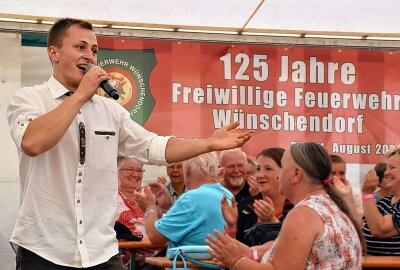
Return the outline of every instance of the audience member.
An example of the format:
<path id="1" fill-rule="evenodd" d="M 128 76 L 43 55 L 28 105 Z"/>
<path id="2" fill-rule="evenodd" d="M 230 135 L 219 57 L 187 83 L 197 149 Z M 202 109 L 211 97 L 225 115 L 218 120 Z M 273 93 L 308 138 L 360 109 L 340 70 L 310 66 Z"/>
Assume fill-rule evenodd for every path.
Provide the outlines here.
<path id="1" fill-rule="evenodd" d="M 257 172 L 257 166 L 256 162 L 251 159 L 247 157 L 247 169 L 246 173 L 247 177 L 251 176 L 255 176 Z"/>
<path id="2" fill-rule="evenodd" d="M 346 180 L 346 163 L 343 158 L 337 155 L 335 155 L 331 154 L 330 157 L 332 164 L 332 176 L 336 176 L 340 178 L 342 180 Z"/>
<path id="3" fill-rule="evenodd" d="M 254 178 L 249 177 L 250 181 L 246 181 L 247 175 L 247 158 L 245 153 L 239 148 L 221 151 L 219 158 L 220 165 L 223 169 L 224 177 L 223 183 L 224 187 L 228 189 L 235 197 L 236 202 L 240 202 L 243 199 L 258 195 L 258 189 L 257 184 Z"/>
<path id="4" fill-rule="evenodd" d="M 114 227 L 117 203 L 117 154 L 148 164 L 165 165 L 182 161 L 206 152 L 223 150 L 241 146 L 252 136 L 252 131 L 240 132 L 234 129 L 240 124 L 237 122 L 215 131 L 210 139 L 195 140 L 160 136 L 145 129 L 131 119 L 128 111 L 114 101 L 96 94 L 101 82 L 112 79 L 100 66 L 95 65 L 85 73 L 85 69 L 90 64 L 96 64 L 98 49 L 97 39 L 91 23 L 77 19 L 64 18 L 56 22 L 51 28 L 48 35 L 48 55 L 54 72 L 46 83 L 21 89 L 12 96 L 6 112 L 11 136 L 17 147 L 18 152 L 21 183 L 23 190 L 21 206 L 10 241 L 17 252 L 17 269 L 46 269 L 61 267 L 100 269 L 110 268 L 123 269 L 118 253 L 118 244 Z"/>
<path id="5" fill-rule="evenodd" d="M 214 228 L 221 231 L 224 229 L 225 222 L 221 212 L 220 201 L 224 195 L 230 200 L 233 196 L 231 192 L 215 181 L 218 171 L 218 157 L 216 153 L 212 152 L 188 160 L 183 162 L 183 168 L 185 183 L 188 189 L 173 205 L 166 214 L 159 219 L 155 195 L 146 187 L 143 193 L 135 193 L 135 197 L 142 210 L 146 211 L 145 216 L 145 225 L 147 234 L 151 242 L 155 244 L 163 244 L 168 242 L 168 249 L 183 245 L 203 245 L 207 234 L 213 233 Z"/>
<path id="6" fill-rule="evenodd" d="M 172 164 L 168 166 L 167 167 L 167 174 L 169 178 L 170 181 L 166 186 L 174 202 L 186 191 L 186 186 L 184 180 L 182 163 L 180 162 L 178 163 Z M 165 177 L 158 177 L 156 181 L 165 185 L 167 181 L 166 181 Z"/>
<path id="7" fill-rule="evenodd" d="M 331 173 L 332 178 L 336 176 L 343 184 L 347 186 L 348 190 L 347 189 L 347 194 L 352 195 L 347 199 L 345 194 L 339 194 L 345 197 L 344 198 L 348 204 L 348 206 L 356 209 L 350 209 L 354 217 L 360 222 L 363 215 L 363 208 L 362 204 L 361 195 L 359 192 L 354 192 L 350 182 L 346 177 L 346 163 L 343 158 L 337 155 L 329 155 L 332 163 L 332 175 Z M 337 182 L 336 186 L 339 184 Z"/>
<path id="8" fill-rule="evenodd" d="M 207 242 L 214 251 L 211 252 L 217 262 L 234 270 L 249 269 L 361 269 L 362 250 L 360 240 L 362 236 L 361 231 L 347 209 L 346 205 L 341 198 L 330 185 L 326 184 L 329 180 L 332 168 L 329 156 L 322 146 L 315 143 L 308 142 L 293 144 L 284 154 L 282 160 L 282 167 L 279 180 L 281 190 L 291 202 L 295 203 L 295 207 L 288 213 L 278 237 L 275 242 L 269 242 L 253 250 L 235 239 L 216 231 L 218 239 L 209 234 Z M 261 260 L 261 264 L 257 261 Z"/>
<path id="9" fill-rule="evenodd" d="M 123 157 L 118 157 L 118 175 L 119 183 L 117 221 L 127 226 L 131 231 L 134 235 L 138 235 L 145 236 L 144 214 L 135 201 L 134 196 L 134 191 L 141 192 L 142 188 L 142 182 L 144 170 L 142 164 L 127 159 Z"/>
<path id="10" fill-rule="evenodd" d="M 377 203 L 384 197 L 389 196 L 387 195 L 392 195 L 392 191 L 391 190 L 393 181 L 388 181 L 385 174 L 386 168 L 386 163 L 379 163 L 375 165 L 374 170 L 375 170 L 378 177 L 379 182 L 378 186 L 379 188 L 375 193 L 374 191 L 374 196 Z"/>
<path id="11" fill-rule="evenodd" d="M 397 147 L 386 154 L 387 162 L 387 167 L 385 172 L 386 180 L 391 184 L 392 195 L 384 196 L 377 204 L 374 198 L 374 193 L 379 183 L 378 177 L 374 169 L 368 171 L 364 178 L 362 186 L 362 194 L 365 218 L 364 219 L 363 230 L 366 241 L 368 255 L 387 256 L 400 256 L 400 167 L 400 146 Z"/>
<path id="12" fill-rule="evenodd" d="M 246 182 L 249 186 L 249 190 L 251 197 L 257 197 L 261 198 L 260 189 L 259 191 L 259 186 L 256 179 L 257 167 L 257 166 L 256 162 L 251 159 L 247 157 L 247 167 L 245 180 Z"/>
<path id="13" fill-rule="evenodd" d="M 236 238 L 243 243 L 248 244 L 245 240 L 244 236 L 246 230 L 250 228 L 255 224 L 259 222 L 268 222 L 275 223 L 282 222 L 288 212 L 293 206 L 280 191 L 279 186 L 279 175 L 281 167 L 281 160 L 285 150 L 282 148 L 269 148 L 265 149 L 257 155 L 257 172 L 256 177 L 260 192 L 261 192 L 261 197 L 243 199 L 237 206 L 238 210 L 237 229 Z M 230 223 L 228 227 L 232 228 L 234 226 Z"/>
<path id="14" fill-rule="evenodd" d="M 117 216 L 116 220 L 129 228 L 132 233 L 137 236 L 142 236 L 146 237 L 146 233 L 144 223 L 144 213 L 137 204 L 134 198 L 134 192 L 141 192 L 142 188 L 143 172 L 144 174 L 143 164 L 138 163 L 124 158 L 125 157 L 118 157 L 118 167 L 119 169 L 118 174 L 119 184 Z M 136 249 L 135 269 L 156 269 L 149 265 L 145 264 L 144 260 L 145 256 L 154 256 L 162 250 L 160 249 L 146 249 Z M 130 252 L 125 252 L 122 256 L 123 263 L 128 270 L 131 254 Z"/>

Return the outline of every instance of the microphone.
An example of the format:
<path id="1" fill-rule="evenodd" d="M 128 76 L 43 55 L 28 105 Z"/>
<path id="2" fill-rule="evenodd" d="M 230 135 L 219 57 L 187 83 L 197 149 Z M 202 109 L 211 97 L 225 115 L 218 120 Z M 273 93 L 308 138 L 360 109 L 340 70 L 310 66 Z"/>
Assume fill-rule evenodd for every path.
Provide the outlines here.
<path id="1" fill-rule="evenodd" d="M 116 89 L 112 86 L 108 80 L 105 80 L 100 83 L 100 87 L 112 98 L 116 100 L 120 99 L 119 98 L 119 95 Z M 88 72 L 94 65 L 92 64 L 86 65 L 85 72 Z"/>

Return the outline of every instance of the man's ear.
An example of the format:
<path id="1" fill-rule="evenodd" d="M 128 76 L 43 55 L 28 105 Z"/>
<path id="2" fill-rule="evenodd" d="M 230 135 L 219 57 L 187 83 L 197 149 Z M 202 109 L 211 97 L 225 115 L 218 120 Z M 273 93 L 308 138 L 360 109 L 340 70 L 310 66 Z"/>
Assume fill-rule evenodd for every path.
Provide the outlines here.
<path id="1" fill-rule="evenodd" d="M 52 46 L 51 45 L 48 49 L 48 54 L 49 58 L 52 63 L 57 63 L 59 60 L 58 49 L 56 47 Z"/>

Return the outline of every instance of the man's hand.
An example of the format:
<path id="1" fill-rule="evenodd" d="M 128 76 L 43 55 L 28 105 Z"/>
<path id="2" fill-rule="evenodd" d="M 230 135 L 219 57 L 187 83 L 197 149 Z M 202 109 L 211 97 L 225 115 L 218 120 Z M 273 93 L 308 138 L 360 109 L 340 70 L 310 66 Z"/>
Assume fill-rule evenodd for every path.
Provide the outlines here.
<path id="1" fill-rule="evenodd" d="M 168 141 L 165 153 L 166 161 L 171 164 L 183 161 L 205 153 L 240 147 L 251 138 L 253 131 L 246 131 L 242 132 L 235 130 L 239 125 L 239 121 L 228 125 L 214 131 L 213 135 L 210 138 L 206 139 L 193 140 L 176 138 L 172 138 Z"/>
<path id="2" fill-rule="evenodd" d="M 110 80 L 112 79 L 107 72 L 100 67 L 95 65 L 86 72 L 74 94 L 74 96 L 78 97 L 86 101 L 93 97 L 94 94 L 97 93 L 97 89 L 98 89 L 101 82 L 105 80 Z"/>
<path id="3" fill-rule="evenodd" d="M 149 188 L 150 186 L 151 191 L 155 196 L 157 201 L 160 208 L 165 212 L 172 206 L 173 202 L 173 200 L 165 184 L 157 182 L 153 182 L 148 184 Z"/>
<path id="4" fill-rule="evenodd" d="M 142 192 L 134 192 L 134 198 L 136 202 L 142 211 L 145 212 L 150 208 L 152 207 L 156 207 L 156 199 L 149 186 L 145 186 L 142 190 Z"/>
<path id="5" fill-rule="evenodd" d="M 224 195 L 221 201 L 221 208 L 223 217 L 227 224 L 227 230 L 232 231 L 236 229 L 237 225 L 238 214 L 238 210 L 236 206 L 236 202 L 235 197 L 232 197 L 231 201 L 231 205 L 229 205 L 226 195 Z"/>
<path id="6" fill-rule="evenodd" d="M 362 194 L 370 194 L 374 193 L 379 183 L 379 179 L 374 169 L 370 169 L 366 174 L 363 181 L 361 189 L 362 190 Z"/>
<path id="7" fill-rule="evenodd" d="M 212 136 L 208 139 L 210 148 L 209 151 L 216 151 L 235 148 L 240 147 L 250 139 L 253 134 L 253 131 L 249 131 L 239 132 L 235 129 L 239 126 L 239 122 L 235 122 L 231 124 L 218 129 L 214 132 Z"/>

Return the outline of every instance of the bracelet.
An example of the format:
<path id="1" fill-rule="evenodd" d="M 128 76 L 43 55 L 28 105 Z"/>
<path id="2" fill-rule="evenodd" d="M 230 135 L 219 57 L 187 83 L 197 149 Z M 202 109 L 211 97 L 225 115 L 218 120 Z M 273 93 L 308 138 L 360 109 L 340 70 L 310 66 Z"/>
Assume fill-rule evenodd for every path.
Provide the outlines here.
<path id="1" fill-rule="evenodd" d="M 372 194 L 365 194 L 361 196 L 362 200 L 370 199 L 374 198 L 374 194 L 370 193 Z"/>
<path id="2" fill-rule="evenodd" d="M 242 260 L 247 257 L 243 256 L 240 256 L 234 264 L 232 268 L 229 269 L 234 270 L 235 270 L 239 264 L 241 260 Z"/>
<path id="3" fill-rule="evenodd" d="M 253 254 L 253 259 L 254 261 L 258 261 L 258 253 L 257 248 L 258 247 L 254 246 L 249 248 L 252 250 Z"/>
<path id="4" fill-rule="evenodd" d="M 226 229 L 226 227 L 224 227 L 224 234 L 226 234 L 232 237 L 235 237 L 237 232 L 237 228 L 235 228 L 235 229 L 231 231 Z"/>
<path id="5" fill-rule="evenodd" d="M 149 214 L 152 213 L 153 213 L 157 214 L 156 210 L 152 209 L 148 209 L 145 213 L 144 215 L 144 219 L 146 219 Z"/>

